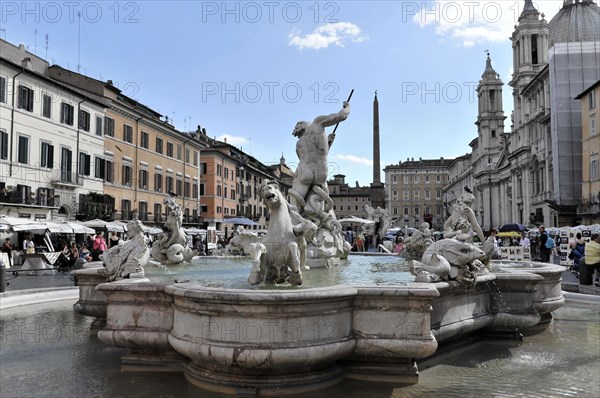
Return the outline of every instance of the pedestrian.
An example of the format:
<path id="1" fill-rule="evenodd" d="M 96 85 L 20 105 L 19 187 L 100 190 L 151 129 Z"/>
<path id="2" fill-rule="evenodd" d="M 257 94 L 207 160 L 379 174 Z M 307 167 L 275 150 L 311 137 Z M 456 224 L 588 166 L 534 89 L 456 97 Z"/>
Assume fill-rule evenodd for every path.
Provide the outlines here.
<path id="1" fill-rule="evenodd" d="M 110 236 L 109 239 L 109 247 L 111 248 L 118 245 L 118 243 L 120 239 L 119 235 L 116 231 L 112 231 Z"/>
<path id="2" fill-rule="evenodd" d="M 32 240 L 30 235 L 26 235 L 25 239 L 23 242 L 22 246 L 23 252 L 27 252 L 30 246 L 30 243 L 32 243 Z"/>
<path id="3" fill-rule="evenodd" d="M 106 242 L 103 235 L 103 232 L 98 232 L 95 239 L 94 238 L 93 247 L 93 256 L 95 261 L 99 261 L 99 256 L 104 253 L 107 249 Z"/>
<path id="4" fill-rule="evenodd" d="M 531 243 L 529 239 L 524 232 L 521 233 L 521 238 L 519 244 L 521 247 L 528 248 L 530 247 Z"/>
<path id="5" fill-rule="evenodd" d="M 550 262 L 550 257 L 552 250 L 554 246 L 553 244 L 554 242 L 551 238 L 546 231 L 544 226 L 540 226 L 539 229 L 540 234 L 539 245 L 540 255 L 541 257 L 540 262 Z M 551 242 L 548 240 L 552 240 Z"/>
<path id="6" fill-rule="evenodd" d="M 3 243 L 2 250 L 3 253 L 7 253 L 9 268 L 13 267 L 12 266 L 12 254 L 13 246 L 11 241 L 10 238 L 6 238 L 5 242 Z"/>
<path id="7" fill-rule="evenodd" d="M 591 235 L 591 240 L 586 244 L 585 249 L 585 264 L 589 267 L 594 270 L 593 280 L 594 286 L 600 287 L 600 234 L 595 233 Z"/>

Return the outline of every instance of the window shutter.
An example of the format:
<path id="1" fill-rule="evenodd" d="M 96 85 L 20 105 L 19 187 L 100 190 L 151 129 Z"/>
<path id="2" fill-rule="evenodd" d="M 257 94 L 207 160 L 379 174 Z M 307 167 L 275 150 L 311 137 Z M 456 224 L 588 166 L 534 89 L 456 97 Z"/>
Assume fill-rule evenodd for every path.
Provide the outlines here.
<path id="1" fill-rule="evenodd" d="M 47 160 L 48 162 L 47 167 L 52 169 L 53 167 L 54 169 L 54 158 L 53 160 L 54 146 L 52 145 L 48 145 L 48 155 Z"/>
<path id="2" fill-rule="evenodd" d="M 85 172 L 84 174 L 88 176 L 90 175 L 91 156 L 92 155 L 87 154 L 85 156 Z"/>

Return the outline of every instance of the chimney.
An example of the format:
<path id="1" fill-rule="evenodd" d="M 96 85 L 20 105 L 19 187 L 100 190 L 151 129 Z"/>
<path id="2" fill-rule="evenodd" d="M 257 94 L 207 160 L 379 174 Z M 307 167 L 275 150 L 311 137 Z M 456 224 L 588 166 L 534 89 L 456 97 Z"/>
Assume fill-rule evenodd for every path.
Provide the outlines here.
<path id="1" fill-rule="evenodd" d="M 31 69 L 32 65 L 31 57 L 24 57 L 21 64 L 22 67 L 27 69 Z"/>

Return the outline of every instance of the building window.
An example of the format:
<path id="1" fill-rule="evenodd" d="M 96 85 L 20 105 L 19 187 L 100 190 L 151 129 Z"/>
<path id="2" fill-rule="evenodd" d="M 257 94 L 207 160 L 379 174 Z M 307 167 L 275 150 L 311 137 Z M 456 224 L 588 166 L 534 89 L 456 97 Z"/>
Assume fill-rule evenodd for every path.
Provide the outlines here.
<path id="1" fill-rule="evenodd" d="M 595 108 L 596 107 L 596 103 L 595 92 L 593 89 L 588 95 L 589 103 L 589 108 L 590 110 Z"/>
<path id="2" fill-rule="evenodd" d="M 440 189 L 436 189 L 436 199 L 441 199 L 442 195 L 442 190 Z"/>
<path id="3" fill-rule="evenodd" d="M 105 181 L 109 183 L 113 183 L 114 181 L 114 162 L 107 160 L 106 159 L 104 163 L 105 165 Z"/>
<path id="4" fill-rule="evenodd" d="M 188 148 L 186 148 L 185 153 L 185 162 L 188 163 L 190 162 L 190 149 Z"/>
<path id="5" fill-rule="evenodd" d="M 182 194 L 182 189 L 183 181 L 179 179 L 177 179 L 176 184 L 176 194 L 179 196 L 183 195 Z"/>
<path id="6" fill-rule="evenodd" d="M 28 163 L 29 149 L 29 137 L 21 136 L 19 136 L 18 141 L 18 155 L 17 162 L 26 164 Z"/>
<path id="7" fill-rule="evenodd" d="M 194 182 L 192 186 L 192 198 L 197 199 L 198 197 L 198 195 L 199 187 L 197 182 Z M 232 199 L 235 199 L 235 197 L 232 197 Z M 233 193 L 236 191 L 232 191 Z"/>
<path id="8" fill-rule="evenodd" d="M 177 144 L 177 150 L 176 155 L 177 153 L 177 159 L 180 160 L 182 159 L 182 146 L 181 144 Z"/>
<path id="9" fill-rule="evenodd" d="M 200 196 L 204 196 L 205 194 L 205 185 L 206 184 L 202 183 L 200 185 Z"/>
<path id="10" fill-rule="evenodd" d="M 590 120 L 590 135 L 595 135 L 597 132 L 596 128 L 595 119 L 593 116 Z"/>
<path id="11" fill-rule="evenodd" d="M 188 197 L 189 199 L 190 195 L 191 183 L 189 181 L 185 181 L 184 186 L 184 197 Z"/>
<path id="12" fill-rule="evenodd" d="M 0 159 L 7 160 L 8 158 L 8 134 L 4 131 L 0 131 Z"/>
<path id="13" fill-rule="evenodd" d="M 169 193 L 173 192 L 173 177 L 171 176 L 167 176 L 166 179 L 166 189 L 167 193 Z"/>
<path id="14" fill-rule="evenodd" d="M 51 111 L 52 99 L 50 95 L 46 94 L 44 94 L 42 100 L 42 116 L 47 118 L 51 118 Z"/>
<path id="15" fill-rule="evenodd" d="M 72 173 L 72 151 L 68 148 L 63 147 L 61 150 L 61 181 L 66 182 L 73 182 Z"/>
<path id="16" fill-rule="evenodd" d="M 418 183 L 419 181 L 419 177 L 418 175 L 414 175 L 413 180 L 414 183 Z"/>
<path id="17" fill-rule="evenodd" d="M 404 175 L 403 178 L 403 182 L 404 184 L 408 184 L 409 179 L 407 175 Z"/>
<path id="18" fill-rule="evenodd" d="M 198 166 L 199 157 L 199 153 L 198 151 L 194 151 L 193 160 L 193 164 L 194 166 Z"/>
<path id="19" fill-rule="evenodd" d="M 167 156 L 172 158 L 174 154 L 173 153 L 174 149 L 173 147 L 173 143 L 169 142 L 167 142 L 166 153 Z"/>
<path id="20" fill-rule="evenodd" d="M 138 217 L 140 221 L 147 221 L 148 219 L 148 206 L 147 202 L 145 202 L 141 201 L 140 203 L 139 201 L 139 213 Z"/>
<path id="21" fill-rule="evenodd" d="M 407 207 L 402 208 L 404 209 L 404 215 L 409 215 L 409 208 Z"/>
<path id="22" fill-rule="evenodd" d="M 413 199 L 418 200 L 419 198 L 419 189 L 414 189 L 413 192 Z"/>
<path id="23" fill-rule="evenodd" d="M 599 172 L 600 174 L 599 165 L 599 161 L 597 157 L 591 159 L 590 164 L 590 181 L 595 181 L 599 179 Z"/>
<path id="24" fill-rule="evenodd" d="M 161 154 L 163 153 L 163 141 L 161 138 L 157 137 L 156 136 L 156 140 L 155 144 L 156 148 L 155 147 L 156 153 Z"/>
<path id="25" fill-rule="evenodd" d="M 219 176 L 223 175 L 222 174 L 222 167 L 221 165 L 217 165 L 216 175 Z"/>
<path id="26" fill-rule="evenodd" d="M 80 109 L 79 112 L 79 118 L 78 123 L 79 127 L 85 131 L 89 132 L 90 130 L 90 113 L 84 110 Z"/>
<path id="27" fill-rule="evenodd" d="M 96 156 L 95 159 L 95 172 L 94 176 L 97 178 L 104 179 L 105 173 L 105 163 L 104 159 L 101 158 Z"/>
<path id="28" fill-rule="evenodd" d="M 132 167 L 129 165 L 123 165 L 122 168 L 122 185 L 128 186 L 132 186 Z"/>
<path id="29" fill-rule="evenodd" d="M 125 142 L 132 143 L 133 139 L 132 140 L 133 136 L 132 126 L 131 126 L 127 124 L 123 124 L 123 139 Z"/>
<path id="30" fill-rule="evenodd" d="M 404 201 L 409 200 L 409 191 L 405 189 L 404 191 L 403 189 L 403 199 Z"/>
<path id="31" fill-rule="evenodd" d="M 79 152 L 79 174 L 82 175 L 89 176 L 90 174 L 90 170 L 91 156 L 87 154 Z"/>
<path id="32" fill-rule="evenodd" d="M 131 201 L 124 198 L 121 202 L 121 216 L 122 220 L 129 220 L 131 216 Z"/>
<path id="33" fill-rule="evenodd" d="M 7 81 L 5 77 L 4 76 L 0 76 L 0 102 L 5 103 L 6 103 L 6 83 Z"/>
<path id="34" fill-rule="evenodd" d="M 414 215 L 417 216 L 419 215 L 419 208 L 420 207 L 416 206 L 414 208 Z"/>
<path id="35" fill-rule="evenodd" d="M 156 173 L 154 177 L 154 190 L 157 192 L 162 192 L 163 186 L 162 182 L 163 182 L 162 178 L 162 174 Z"/>
<path id="36" fill-rule="evenodd" d="M 427 189 L 425 191 L 425 198 L 426 200 L 430 199 L 430 191 L 431 190 Z"/>
<path id="37" fill-rule="evenodd" d="M 154 206 L 154 221 L 157 222 L 162 222 L 162 207 L 160 203 L 155 203 Z"/>
<path id="38" fill-rule="evenodd" d="M 53 154 L 54 146 L 47 142 L 42 142 L 41 145 L 41 150 L 40 167 L 42 167 L 52 169 L 53 167 Z"/>
<path id="39" fill-rule="evenodd" d="M 104 132 L 105 135 L 107 136 L 114 137 L 114 129 L 115 123 L 114 119 L 113 119 L 109 117 L 105 117 Z"/>
<path id="40" fill-rule="evenodd" d="M 74 107 L 71 105 L 64 102 L 62 103 L 61 104 L 61 123 L 63 123 L 72 126 L 74 122 Z"/>
<path id="41" fill-rule="evenodd" d="M 148 172 L 149 171 L 141 169 L 143 170 L 139 170 L 139 188 L 143 190 L 147 190 L 148 188 Z"/>
<path id="42" fill-rule="evenodd" d="M 143 131 L 141 132 L 140 145 L 140 146 L 145 149 L 148 149 L 149 147 L 149 136 L 147 132 Z"/>
<path id="43" fill-rule="evenodd" d="M 97 115 L 96 118 L 96 130 L 95 134 L 98 136 L 102 136 L 103 128 L 103 117 Z"/>
<path id="44" fill-rule="evenodd" d="M 33 110 L 34 94 L 34 90 L 31 89 L 25 86 L 19 85 L 18 108 L 28 110 L 26 111 L 32 112 Z"/>

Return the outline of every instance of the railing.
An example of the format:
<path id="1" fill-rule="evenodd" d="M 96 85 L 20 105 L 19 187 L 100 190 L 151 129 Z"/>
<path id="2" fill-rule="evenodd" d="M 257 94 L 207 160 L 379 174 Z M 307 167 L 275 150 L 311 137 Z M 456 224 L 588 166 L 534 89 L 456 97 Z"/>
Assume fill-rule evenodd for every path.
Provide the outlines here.
<path id="1" fill-rule="evenodd" d="M 83 176 L 78 180 L 77 173 L 69 170 L 65 170 L 53 169 L 51 175 L 51 183 L 57 185 L 70 185 L 83 186 Z"/>
<path id="2" fill-rule="evenodd" d="M 50 198 L 44 197 L 24 197 L 23 193 L 19 191 L 12 191 L 8 192 L 0 192 L 0 203 L 16 204 L 35 205 L 43 206 L 54 207 L 55 201 L 54 197 Z"/>

